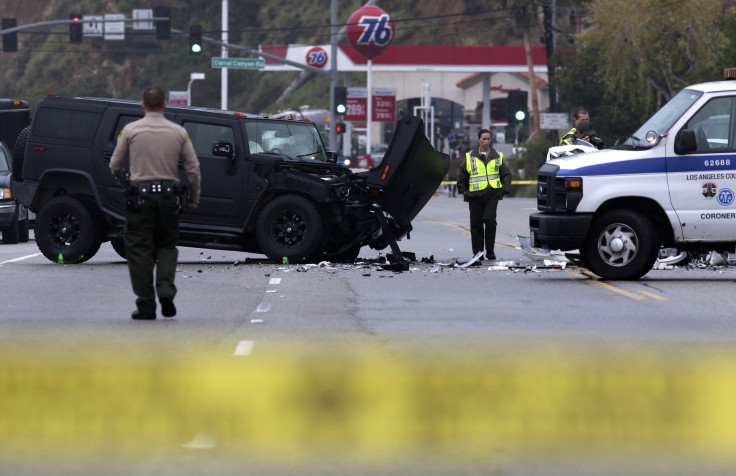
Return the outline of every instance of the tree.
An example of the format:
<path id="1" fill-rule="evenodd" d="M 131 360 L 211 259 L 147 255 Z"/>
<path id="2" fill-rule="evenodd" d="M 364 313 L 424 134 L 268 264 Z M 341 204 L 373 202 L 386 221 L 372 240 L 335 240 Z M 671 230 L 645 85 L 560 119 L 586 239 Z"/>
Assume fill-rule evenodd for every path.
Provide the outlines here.
<path id="1" fill-rule="evenodd" d="M 589 29 L 579 37 L 582 41 L 598 50 L 603 57 L 598 72 L 605 80 L 604 84 L 608 92 L 629 91 L 631 104 L 641 100 L 642 91 L 650 87 L 659 92 L 664 100 L 669 100 L 701 71 L 712 69 L 719 59 L 728 43 L 721 29 L 724 16 L 724 3 L 710 0 L 683 1 L 661 0 L 595 0 L 590 5 Z M 637 82 L 635 90 L 630 89 L 632 78 Z"/>

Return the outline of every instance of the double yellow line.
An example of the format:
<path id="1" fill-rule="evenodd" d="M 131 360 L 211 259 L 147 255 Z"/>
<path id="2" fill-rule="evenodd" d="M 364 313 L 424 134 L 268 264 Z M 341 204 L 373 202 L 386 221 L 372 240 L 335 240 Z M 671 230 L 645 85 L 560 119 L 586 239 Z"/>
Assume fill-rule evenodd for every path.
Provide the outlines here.
<path id="1" fill-rule="evenodd" d="M 639 301 L 644 301 L 649 298 L 661 301 L 666 301 L 669 299 L 660 295 L 648 291 L 630 292 L 606 282 L 599 280 L 592 272 L 582 267 L 581 270 L 566 269 L 566 271 L 571 274 L 585 279 L 585 283 L 590 283 L 604 288 L 608 290 L 630 298 Z"/>

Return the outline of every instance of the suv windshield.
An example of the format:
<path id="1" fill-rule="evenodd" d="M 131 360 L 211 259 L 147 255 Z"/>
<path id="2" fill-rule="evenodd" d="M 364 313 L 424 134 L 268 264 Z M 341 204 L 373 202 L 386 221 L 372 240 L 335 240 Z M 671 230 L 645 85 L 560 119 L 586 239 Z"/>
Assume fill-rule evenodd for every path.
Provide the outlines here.
<path id="1" fill-rule="evenodd" d="M 326 162 L 327 158 L 322 140 L 314 124 L 302 122 L 290 122 L 266 120 L 249 120 L 246 124 L 246 131 L 248 138 L 249 153 L 253 154 L 258 153 L 285 155 L 292 158 L 299 158 Z"/>
<path id="2" fill-rule="evenodd" d="M 680 119 L 684 114 L 703 94 L 702 92 L 686 89 L 681 91 L 658 111 L 643 125 L 632 135 L 618 145 L 623 146 L 643 147 L 648 148 L 655 144 L 648 144 L 645 138 L 648 131 L 656 131 L 660 136 L 665 134 L 669 131 L 676 121 Z"/>

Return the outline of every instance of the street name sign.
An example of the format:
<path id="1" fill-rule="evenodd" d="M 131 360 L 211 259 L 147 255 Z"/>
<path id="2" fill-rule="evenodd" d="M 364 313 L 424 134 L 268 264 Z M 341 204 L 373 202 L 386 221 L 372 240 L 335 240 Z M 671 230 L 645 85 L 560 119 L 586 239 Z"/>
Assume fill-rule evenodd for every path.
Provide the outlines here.
<path id="1" fill-rule="evenodd" d="M 213 57 L 211 64 L 212 68 L 222 68 L 243 69 L 260 70 L 265 68 L 265 60 L 261 58 L 235 58 Z"/>

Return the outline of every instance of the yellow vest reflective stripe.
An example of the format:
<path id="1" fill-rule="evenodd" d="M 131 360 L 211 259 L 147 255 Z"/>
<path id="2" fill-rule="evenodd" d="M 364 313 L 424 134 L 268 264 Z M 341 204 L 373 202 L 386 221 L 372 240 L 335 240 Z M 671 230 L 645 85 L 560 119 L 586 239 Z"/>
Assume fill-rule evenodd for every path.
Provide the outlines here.
<path id="1" fill-rule="evenodd" d="M 469 174 L 469 191 L 472 192 L 484 190 L 489 184 L 493 188 L 501 188 L 500 170 L 503 160 L 503 153 L 499 153 L 499 157 L 488 162 L 487 166 L 480 158 L 471 156 L 470 152 L 466 152 L 466 167 Z"/>

